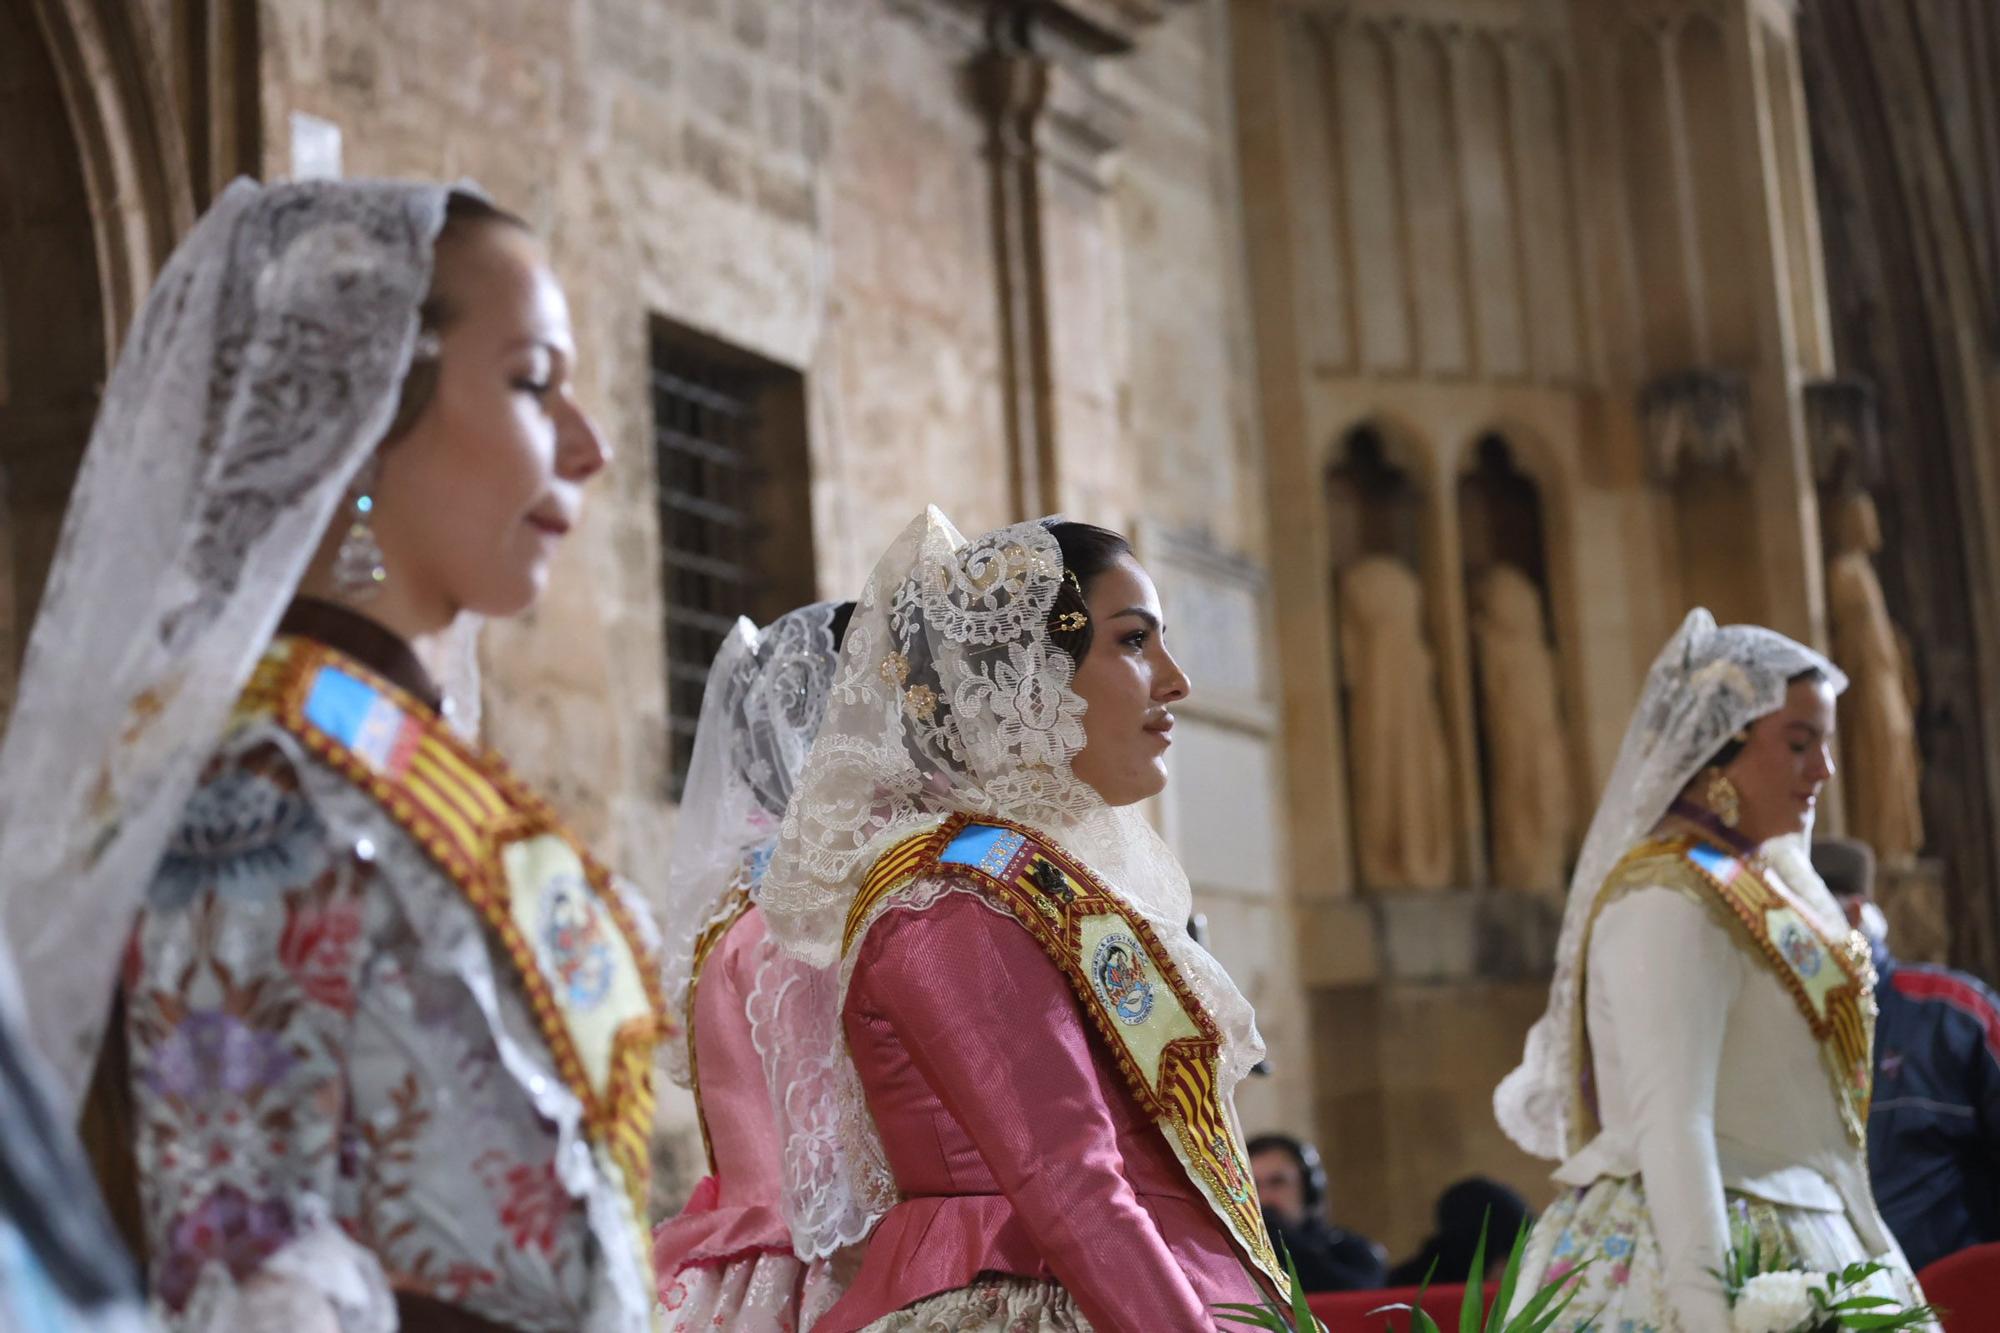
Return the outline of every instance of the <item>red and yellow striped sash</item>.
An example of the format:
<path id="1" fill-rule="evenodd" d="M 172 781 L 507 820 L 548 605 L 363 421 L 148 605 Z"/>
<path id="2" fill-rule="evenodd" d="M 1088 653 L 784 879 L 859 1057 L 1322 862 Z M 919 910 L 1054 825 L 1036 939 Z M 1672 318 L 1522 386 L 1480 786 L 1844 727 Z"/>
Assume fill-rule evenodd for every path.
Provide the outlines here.
<path id="1" fill-rule="evenodd" d="M 1245 1255 L 1288 1299 L 1289 1283 L 1265 1228 L 1239 1126 L 1220 1090 L 1220 1034 L 1148 922 L 1129 909 L 1084 865 L 1025 826 L 997 818 L 956 815 L 935 830 L 906 840 L 879 857 L 851 907 L 844 932 L 844 951 L 855 947 L 882 905 L 919 876 L 967 880 L 1006 908 L 1068 977 L 1083 1009 L 1113 1055 L 1133 1096 L 1161 1129 L 1197 1189 Z"/>
<path id="2" fill-rule="evenodd" d="M 347 655 L 303 637 L 280 637 L 258 664 L 234 711 L 238 723 L 268 717 L 303 743 L 308 751 L 373 798 L 478 911 L 511 965 L 561 1077 L 584 1107 L 586 1131 L 618 1167 L 641 1228 L 646 1224 L 654 1098 L 653 1049 L 668 1027 L 655 962 L 608 872 L 565 830 L 551 809 L 490 752 L 468 745 L 421 703 Z"/>

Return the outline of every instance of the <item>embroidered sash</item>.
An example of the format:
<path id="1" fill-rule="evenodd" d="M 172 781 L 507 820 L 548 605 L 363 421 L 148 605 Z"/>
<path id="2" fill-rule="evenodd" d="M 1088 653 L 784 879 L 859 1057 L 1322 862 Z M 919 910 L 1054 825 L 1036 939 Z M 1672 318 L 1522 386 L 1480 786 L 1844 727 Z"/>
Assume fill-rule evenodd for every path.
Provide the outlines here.
<path id="1" fill-rule="evenodd" d="M 1001 819 L 955 815 L 934 831 L 911 838 L 884 853 L 866 878 L 847 919 L 843 952 L 853 949 L 881 904 L 920 876 L 962 879 L 1005 907 L 1069 979 L 1082 1007 L 1114 1056 L 1130 1091 L 1163 1132 L 1196 1188 L 1244 1253 L 1288 1300 L 1289 1282 L 1266 1231 L 1234 1112 L 1219 1092 L 1220 1035 L 1147 922 L 1113 896 L 1092 871 L 1026 827 Z"/>
<path id="2" fill-rule="evenodd" d="M 235 712 L 239 721 L 267 716 L 378 803 L 478 911 L 510 962 L 561 1077 L 584 1107 L 586 1132 L 621 1173 L 641 1233 L 647 1223 L 654 1045 L 668 1028 L 655 963 L 606 871 L 565 831 L 551 810 L 492 754 L 468 745 L 422 704 L 349 657 L 309 639 L 282 636 L 257 666 Z"/>
<path id="3" fill-rule="evenodd" d="M 1607 879 L 1591 918 L 1625 889 L 1677 883 L 1690 887 L 1717 911 L 1741 944 L 1772 970 L 1808 1024 L 1828 1070 L 1844 1125 L 1853 1143 L 1864 1144 L 1872 1087 L 1872 1045 L 1876 1008 L 1872 959 L 1865 938 L 1853 931 L 1836 944 L 1824 936 L 1804 908 L 1758 864 L 1691 835 L 1681 834 L 1636 846 Z"/>

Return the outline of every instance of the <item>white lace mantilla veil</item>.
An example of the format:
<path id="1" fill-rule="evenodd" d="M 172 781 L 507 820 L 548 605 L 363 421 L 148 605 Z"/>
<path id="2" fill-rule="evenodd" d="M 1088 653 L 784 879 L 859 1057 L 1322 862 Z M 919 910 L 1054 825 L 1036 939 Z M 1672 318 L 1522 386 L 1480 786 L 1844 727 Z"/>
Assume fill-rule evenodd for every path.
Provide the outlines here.
<path id="1" fill-rule="evenodd" d="M 836 659 L 833 625 L 840 603 L 828 601 L 789 611 L 761 631 L 740 617 L 719 648 L 709 671 L 660 907 L 664 926 L 662 977 L 669 1010 L 685 1029 L 692 1021 L 692 962 L 696 941 L 724 910 L 730 889 L 740 880 L 755 896 L 761 857 L 767 857 L 825 711 Z M 692 1084 L 686 1041 L 670 1041 L 664 1047 L 669 1074 L 684 1088 Z"/>
<path id="2" fill-rule="evenodd" d="M 861 1238 L 898 1197 L 841 1034 L 838 1009 L 847 977 L 840 950 L 846 918 L 861 881 L 882 851 L 958 812 L 1006 817 L 1037 829 L 1090 866 L 1119 898 L 1152 926 L 1223 1035 L 1220 1090 L 1225 1103 L 1264 1050 L 1250 1005 L 1216 961 L 1187 932 L 1192 893 L 1179 862 L 1136 807 L 1112 808 L 1073 774 L 1070 762 L 1083 745 L 1083 702 L 1070 687 L 1074 663 L 1049 641 L 1047 619 L 1065 569 L 1056 539 L 1039 521 L 1010 526 L 968 542 L 932 507 L 901 534 L 872 571 L 849 623 L 826 716 L 787 814 L 759 899 L 769 927 L 783 947 L 825 972 L 819 1007 L 800 1018 L 816 1025 L 817 1064 L 785 1093 L 815 1131 L 787 1142 L 787 1191 L 802 1204 L 793 1222 L 798 1253 L 812 1259 Z"/>
<path id="3" fill-rule="evenodd" d="M 32 1036 L 55 1069 L 72 1118 L 91 1071 L 130 922 L 191 789 L 353 475 L 387 430 L 409 362 L 449 190 L 439 184 L 329 181 L 263 186 L 239 180 L 224 192 L 171 257 L 139 314 L 108 384 L 70 502 L 0 755 L 0 919 L 21 975 Z"/>
<path id="4" fill-rule="evenodd" d="M 1655 659 L 1572 874 L 1547 1010 L 1529 1032 L 1521 1064 L 1498 1085 L 1493 1103 L 1500 1127 L 1523 1151 L 1558 1162 L 1578 1149 L 1570 1116 L 1583 931 L 1598 892 L 1623 855 L 1658 824 L 1680 792 L 1740 729 L 1783 706 L 1790 679 L 1812 669 L 1822 673 L 1838 694 L 1848 680 L 1825 656 L 1774 631 L 1749 624 L 1718 627 L 1708 610 L 1695 608 Z M 1809 842 L 1807 835 L 1774 840 L 1772 861 L 1788 884 L 1816 899 L 1825 896 L 1804 855 L 1788 855 L 1776 844 Z"/>

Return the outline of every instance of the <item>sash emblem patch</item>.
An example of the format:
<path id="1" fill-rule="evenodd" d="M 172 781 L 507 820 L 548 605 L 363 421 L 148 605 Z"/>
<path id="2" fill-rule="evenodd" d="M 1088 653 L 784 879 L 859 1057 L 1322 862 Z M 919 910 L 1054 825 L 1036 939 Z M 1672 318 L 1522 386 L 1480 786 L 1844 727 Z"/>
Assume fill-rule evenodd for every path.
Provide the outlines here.
<path id="1" fill-rule="evenodd" d="M 1103 938 L 1096 947 L 1092 968 L 1094 981 L 1107 1006 L 1124 1024 L 1137 1026 L 1149 1018 L 1154 1002 L 1153 987 L 1146 977 L 1143 956 L 1138 942 L 1129 935 L 1115 932 Z"/>

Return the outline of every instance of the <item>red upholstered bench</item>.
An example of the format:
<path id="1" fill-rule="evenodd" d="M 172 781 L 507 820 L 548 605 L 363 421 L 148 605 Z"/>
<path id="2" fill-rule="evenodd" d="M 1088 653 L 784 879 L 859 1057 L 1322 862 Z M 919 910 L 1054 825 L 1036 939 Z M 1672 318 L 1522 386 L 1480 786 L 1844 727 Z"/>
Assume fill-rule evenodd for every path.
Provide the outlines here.
<path id="1" fill-rule="evenodd" d="M 2000 1242 L 1976 1246 L 1932 1263 L 1918 1275 L 1927 1300 L 1944 1312 L 1943 1322 L 1947 1333 L 1990 1333 L 2000 1326 Z"/>
<path id="2" fill-rule="evenodd" d="M 1318 1294 L 1309 1297 L 1310 1309 L 1325 1322 L 1329 1333 L 1381 1333 L 1386 1328 L 1405 1333 L 1409 1326 L 1407 1314 L 1400 1313 L 1370 1316 L 1369 1312 L 1388 1304 L 1414 1304 L 1419 1288 L 1410 1287 L 1363 1292 Z M 1444 1328 L 1456 1328 L 1459 1308 L 1465 1291 L 1463 1285 L 1435 1285 L 1425 1293 L 1422 1308 Z M 1490 1284 L 1486 1294 L 1490 1303 L 1497 1288 Z"/>

